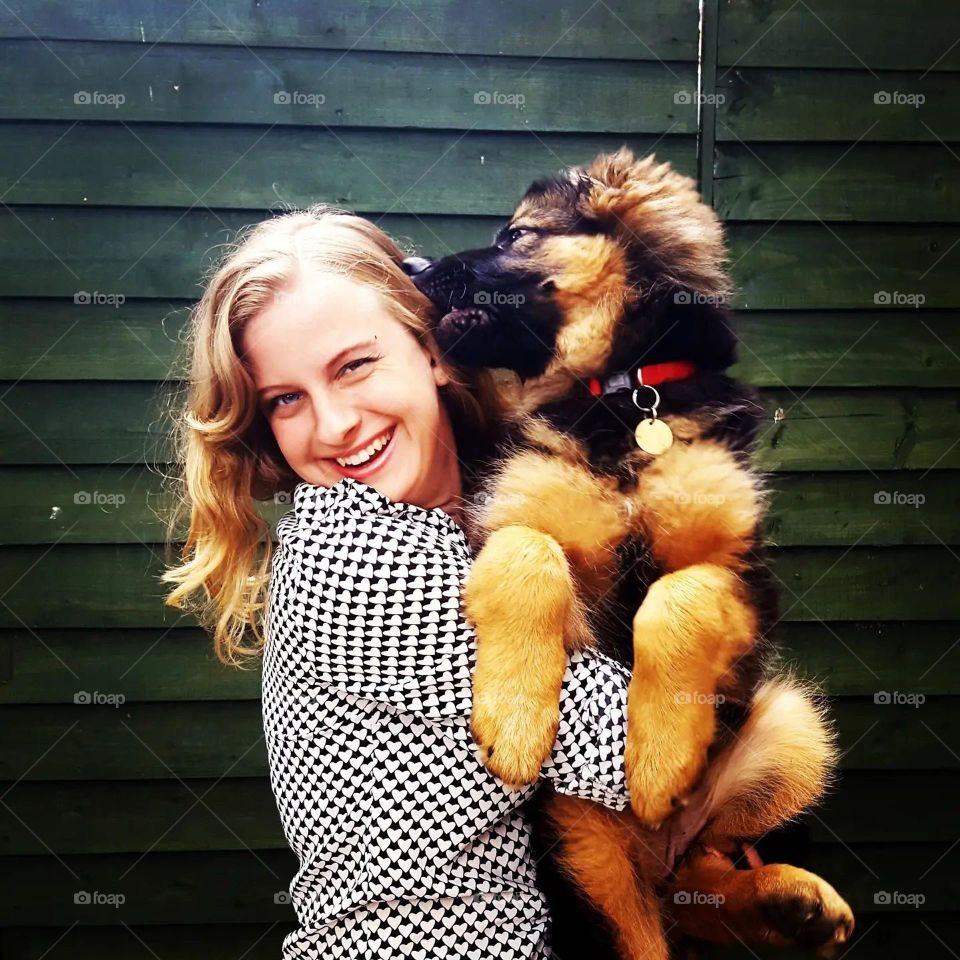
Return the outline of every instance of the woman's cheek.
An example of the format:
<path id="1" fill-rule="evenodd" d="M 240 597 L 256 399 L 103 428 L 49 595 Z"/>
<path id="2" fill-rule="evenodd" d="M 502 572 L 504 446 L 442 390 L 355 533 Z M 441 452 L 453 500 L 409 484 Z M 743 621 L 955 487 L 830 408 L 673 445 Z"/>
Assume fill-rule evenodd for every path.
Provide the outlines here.
<path id="1" fill-rule="evenodd" d="M 305 424 L 306 418 L 293 416 L 289 413 L 274 415 L 271 424 L 277 444 L 288 463 L 292 466 L 296 463 L 303 460 L 307 449 Z"/>

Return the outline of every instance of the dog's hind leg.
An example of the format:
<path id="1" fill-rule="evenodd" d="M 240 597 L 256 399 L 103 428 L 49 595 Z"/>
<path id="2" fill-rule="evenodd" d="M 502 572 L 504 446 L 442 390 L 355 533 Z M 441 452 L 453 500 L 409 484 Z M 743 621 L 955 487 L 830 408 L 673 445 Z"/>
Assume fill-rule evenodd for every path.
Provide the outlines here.
<path id="1" fill-rule="evenodd" d="M 807 871 L 781 863 L 738 870 L 732 862 L 744 839 L 755 839 L 792 819 L 820 799 L 830 781 L 836 755 L 834 735 L 807 687 L 786 678 L 765 682 L 757 691 L 748 719 L 735 738 L 710 764 L 702 789 L 708 798 L 704 815 L 708 824 L 679 868 L 667 903 L 680 932 L 715 942 L 757 944 L 819 946 L 846 942 L 855 924 L 850 908 L 826 881 Z"/>
<path id="2" fill-rule="evenodd" d="M 642 834 L 629 812 L 617 813 L 587 801 L 558 794 L 550 799 L 549 814 L 560 837 L 559 860 L 578 887 L 604 916 L 614 932 L 622 960 L 668 960 L 668 949 L 662 926 L 661 903 L 648 879 L 637 873 L 635 845 Z M 564 945 L 556 943 L 558 956 L 565 956 Z"/>
<path id="3" fill-rule="evenodd" d="M 774 864 L 738 870 L 729 858 L 715 851 L 698 850 L 678 874 L 667 906 L 679 932 L 716 943 L 768 944 L 782 946 L 793 944 L 810 947 L 845 943 L 854 929 L 854 918 L 849 906 L 827 882 L 808 871 L 785 864 Z"/>

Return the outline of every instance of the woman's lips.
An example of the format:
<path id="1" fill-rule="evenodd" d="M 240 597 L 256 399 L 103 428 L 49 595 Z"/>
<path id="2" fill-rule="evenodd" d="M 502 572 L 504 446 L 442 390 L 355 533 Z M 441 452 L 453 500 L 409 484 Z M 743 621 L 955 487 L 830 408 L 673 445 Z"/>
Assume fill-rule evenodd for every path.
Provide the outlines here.
<path id="1" fill-rule="evenodd" d="M 380 469 L 386 462 L 392 453 L 396 436 L 396 426 L 394 426 L 388 443 L 369 460 L 361 465 L 348 467 L 340 464 L 332 457 L 329 461 L 338 472 L 345 476 L 357 479 L 362 479 Z"/>

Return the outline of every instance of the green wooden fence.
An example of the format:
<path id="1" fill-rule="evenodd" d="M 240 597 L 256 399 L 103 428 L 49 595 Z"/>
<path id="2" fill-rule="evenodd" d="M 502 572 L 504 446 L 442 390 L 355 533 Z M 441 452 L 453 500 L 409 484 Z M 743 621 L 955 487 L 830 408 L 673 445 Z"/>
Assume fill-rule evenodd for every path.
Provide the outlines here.
<path id="1" fill-rule="evenodd" d="M 768 527 L 784 597 L 781 639 L 799 673 L 819 679 L 831 695 L 845 750 L 841 788 L 809 821 L 812 864 L 849 897 L 859 915 L 862 956 L 949 955 L 960 941 L 956 916 L 960 769 L 960 633 L 960 440 L 958 303 L 960 118 L 960 15 L 946 2 L 918 12 L 892 0 L 712 0 L 705 5 L 699 82 L 700 13 L 692 0 L 456 4 L 450 0 L 228 3 L 8 0 L 0 8 L 0 253 L 0 475 L 6 492 L 0 517 L 0 915 L 0 957 L 17 959 L 98 955 L 169 960 L 276 957 L 292 911 L 276 898 L 294 871 L 266 781 L 256 673 L 232 672 L 214 662 L 205 635 L 161 606 L 161 466 L 167 450 L 160 410 L 189 306 L 204 268 L 239 227 L 290 206 L 328 199 L 365 214 L 430 255 L 485 241 L 531 179 L 625 143 L 700 176 L 703 191 L 727 222 L 738 284 L 742 376 L 761 386 L 770 414 L 759 457 L 778 489 Z M 881 892 L 924 895 L 920 907 L 875 902 Z M 875 703 L 877 693 L 924 696 L 922 706 Z M 124 903 L 75 902 L 79 892 L 124 896 Z M 74 703 L 80 693 L 94 701 L 120 693 L 124 703 Z M 481 93 L 517 94 L 509 106 Z"/>

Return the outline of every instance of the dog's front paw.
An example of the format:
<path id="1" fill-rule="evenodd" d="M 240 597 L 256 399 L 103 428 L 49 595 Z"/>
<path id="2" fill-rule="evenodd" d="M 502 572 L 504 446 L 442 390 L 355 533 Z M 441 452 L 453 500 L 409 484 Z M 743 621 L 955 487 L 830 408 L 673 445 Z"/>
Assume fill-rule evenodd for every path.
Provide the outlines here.
<path id="1" fill-rule="evenodd" d="M 482 760 L 487 768 L 502 781 L 511 786 L 521 786 L 534 782 L 538 777 L 541 768 L 550 754 L 557 735 L 559 710 L 557 698 L 548 696 L 539 701 L 531 697 L 525 697 L 518 703 L 516 695 L 499 697 L 489 690 L 475 699 L 471 724 L 472 733 Z"/>
<path id="2" fill-rule="evenodd" d="M 670 816 L 686 806 L 689 798 L 698 785 L 707 764 L 707 752 L 715 734 L 715 720 L 713 708 L 707 705 L 684 704 L 680 712 L 675 710 L 659 711 L 649 699 L 649 691 L 644 691 L 631 702 L 627 740 L 624 758 L 628 789 L 634 813 L 646 829 L 655 830 Z"/>
<path id="3" fill-rule="evenodd" d="M 650 830 L 658 830 L 666 819 L 686 806 L 690 796 L 695 790 L 706 764 L 706 750 L 684 757 L 651 757 L 644 748 L 631 749 L 629 741 L 625 757 L 628 787 L 633 811 L 644 827 Z"/>

